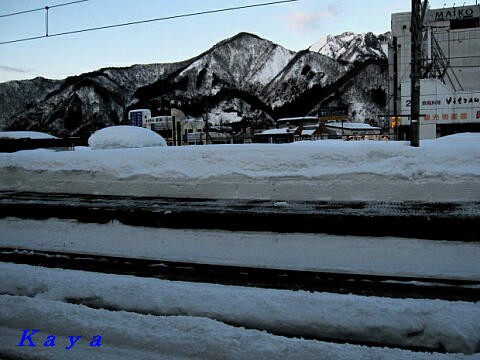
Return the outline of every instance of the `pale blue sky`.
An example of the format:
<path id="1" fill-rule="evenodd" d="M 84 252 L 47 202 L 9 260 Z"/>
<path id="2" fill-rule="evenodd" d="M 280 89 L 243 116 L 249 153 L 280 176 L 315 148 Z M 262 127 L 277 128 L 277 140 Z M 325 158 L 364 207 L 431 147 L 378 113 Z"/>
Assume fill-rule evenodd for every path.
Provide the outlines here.
<path id="1" fill-rule="evenodd" d="M 18 79 L 28 79 L 38 76 L 59 79 L 104 67 L 180 61 L 193 57 L 206 50 L 219 41 L 243 31 L 253 33 L 295 51 L 304 49 L 327 34 L 338 34 L 345 31 L 382 33 L 390 30 L 390 13 L 410 10 L 411 0 L 301 0 L 294 3 L 172 20 L 144 24 L 10 44 L 0 46 L 0 82 Z M 86 28 L 201 11 L 262 3 L 269 0 L 90 0 L 83 3 L 51 9 L 49 13 L 49 33 L 56 33 Z M 0 41 L 43 35 L 45 31 L 44 11 L 0 18 Z M 70 0 L 0 0 L 0 15 L 67 2 Z M 453 0 L 431 0 L 431 8 L 453 5 Z M 475 3 L 471 0 L 467 4 Z"/>

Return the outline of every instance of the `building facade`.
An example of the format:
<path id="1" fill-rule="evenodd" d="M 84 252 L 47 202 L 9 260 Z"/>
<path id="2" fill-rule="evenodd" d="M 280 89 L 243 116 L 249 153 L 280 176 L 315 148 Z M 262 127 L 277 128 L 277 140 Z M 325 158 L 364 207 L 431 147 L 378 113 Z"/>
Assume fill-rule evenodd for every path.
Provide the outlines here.
<path id="1" fill-rule="evenodd" d="M 206 141 L 207 137 L 204 133 L 205 121 L 193 119 L 188 119 L 182 111 L 177 109 L 171 109 L 171 115 L 167 116 L 158 116 L 152 117 L 150 109 L 136 109 L 129 111 L 128 116 L 131 125 L 147 128 L 156 132 L 163 136 L 169 145 L 175 146 L 202 143 Z"/>
<path id="2" fill-rule="evenodd" d="M 424 41 L 423 52 L 420 111 L 420 139 L 427 139 L 464 131 L 480 131 L 480 104 L 478 100 L 480 93 L 480 5 L 467 5 L 467 6 L 439 9 L 428 9 L 425 17 L 423 37 Z M 389 52 L 389 95 L 388 112 L 393 121 L 392 131 L 401 139 L 408 138 L 410 122 L 409 117 L 410 112 L 411 60 L 411 35 L 410 30 L 411 12 L 392 14 L 392 45 Z"/>

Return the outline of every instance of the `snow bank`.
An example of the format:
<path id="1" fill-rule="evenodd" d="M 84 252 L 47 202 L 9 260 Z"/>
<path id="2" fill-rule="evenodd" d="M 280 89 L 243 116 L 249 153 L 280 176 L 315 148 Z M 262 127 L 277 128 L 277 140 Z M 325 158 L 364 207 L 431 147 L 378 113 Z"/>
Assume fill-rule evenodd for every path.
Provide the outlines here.
<path id="1" fill-rule="evenodd" d="M 139 148 L 161 146 L 167 146 L 166 141 L 158 134 L 148 129 L 132 126 L 112 126 L 96 131 L 88 140 L 89 146 L 93 149 L 109 149 L 132 148 Z"/>
<path id="2" fill-rule="evenodd" d="M 478 303 L 453 302 L 434 300 L 395 299 L 308 292 L 250 288 L 209 284 L 174 282 L 161 280 L 66 270 L 52 269 L 22 265 L 0 263 L 0 293 L 7 295 L 35 297 L 31 304 L 30 300 L 1 296 L 0 324 L 20 323 L 27 328 L 42 328 L 34 323 L 46 316 L 55 319 L 55 311 L 42 311 L 42 304 L 49 300 L 51 305 L 60 308 L 66 307 L 61 302 L 81 304 L 95 308 L 107 308 L 157 316 L 158 322 L 155 326 L 159 333 L 168 332 L 167 323 L 177 331 L 179 324 L 166 319 L 174 317 L 194 327 L 177 335 L 179 339 L 196 333 L 198 328 L 213 323 L 210 319 L 237 326 L 296 336 L 309 336 L 318 338 L 375 343 L 396 346 L 416 346 L 437 349 L 440 345 L 450 352 L 471 354 L 480 351 L 480 307 Z M 70 333 L 75 333 L 72 324 L 80 320 L 76 318 L 77 311 L 85 311 L 77 308 L 62 321 Z M 40 317 L 27 315 L 31 312 L 25 310 L 26 305 L 40 308 Z M 216 328 L 224 328 L 228 332 L 208 341 L 218 342 L 233 330 L 217 323 Z M 188 341 L 184 341 L 181 347 L 188 346 Z M 302 341 L 282 339 L 293 343 Z M 263 336 L 255 331 L 250 335 Z M 100 328 L 104 329 L 109 326 L 103 323 Z M 151 328 L 144 325 L 144 331 Z M 161 344 L 166 342 L 162 336 Z M 251 354 L 250 358 L 259 358 Z"/>
<path id="3" fill-rule="evenodd" d="M 338 236 L 322 234 L 286 234 L 259 232 L 151 228 L 129 226 L 114 222 L 107 224 L 86 224 L 75 221 L 52 219 L 42 221 L 11 219 L 0 219 L 0 247 L 16 248 L 138 258 L 171 261 L 265 268 L 393 276 L 450 279 L 480 281 L 480 244 L 472 242 L 420 240 L 414 239 L 379 237 Z"/>
<path id="4" fill-rule="evenodd" d="M 0 295 L 0 353 L 8 358 L 29 358 L 54 360 L 61 359 L 128 359 L 149 360 L 164 359 L 179 360 L 183 359 L 208 360 L 220 359 L 245 360 L 255 359 L 314 360 L 321 358 L 331 360 L 371 359 L 382 360 L 443 360 L 452 359 L 452 354 L 434 354 L 360 346 L 335 344 L 274 336 L 268 333 L 229 326 L 220 322 L 204 318 L 180 316 L 156 316 L 125 312 L 115 312 L 104 310 L 96 310 L 83 306 L 36 298 Z M 40 329 L 39 338 L 44 341 L 47 335 L 54 334 L 58 337 L 57 346 L 53 348 L 45 348 L 39 344 L 35 347 L 17 347 L 23 329 Z M 93 349 L 88 347 L 91 337 L 98 334 L 102 335 L 102 347 Z M 83 336 L 75 346 L 66 352 L 67 336 Z M 480 356 L 456 354 L 454 359 L 479 360 Z"/>
<path id="5" fill-rule="evenodd" d="M 266 144 L 194 146 L 178 147 L 156 147 L 145 149 L 125 149 L 85 152 L 27 153 L 0 154 L 0 190 L 70 193 L 87 193 L 117 195 L 240 199 L 366 201 L 370 200 L 395 201 L 413 200 L 424 201 L 467 201 L 480 200 L 480 147 L 479 134 L 474 134 L 468 142 L 461 137 L 453 137 L 448 140 L 424 140 L 419 148 L 410 147 L 406 142 L 365 141 L 359 142 L 321 141 L 298 144 L 270 145 Z"/>
<path id="6" fill-rule="evenodd" d="M 51 135 L 46 133 L 41 132 L 29 131 L 8 131 L 4 132 L 0 132 L 0 139 L 20 139 L 24 138 L 37 139 L 56 139 L 57 137 Z"/>

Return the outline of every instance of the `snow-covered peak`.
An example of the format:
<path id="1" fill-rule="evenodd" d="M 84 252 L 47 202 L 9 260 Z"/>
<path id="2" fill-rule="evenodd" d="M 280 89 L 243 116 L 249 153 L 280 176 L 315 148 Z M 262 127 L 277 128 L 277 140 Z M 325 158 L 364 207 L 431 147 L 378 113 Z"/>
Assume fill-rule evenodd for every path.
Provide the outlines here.
<path id="1" fill-rule="evenodd" d="M 240 87 L 247 85 L 249 86 L 256 83 L 265 85 L 278 75 L 290 61 L 294 57 L 295 53 L 269 41 L 252 34 L 246 33 L 239 33 L 233 37 L 220 42 L 199 57 L 180 73 L 180 76 L 186 76 L 191 75 L 197 79 L 199 74 L 203 72 L 196 91 L 201 90 L 206 84 L 208 88 L 214 73 L 217 78 Z"/>
<path id="2" fill-rule="evenodd" d="M 334 59 L 344 61 L 351 63 L 360 61 L 361 62 L 371 58 L 378 59 L 386 59 L 388 55 L 387 53 L 388 45 L 391 36 L 390 32 L 376 36 L 372 33 L 358 34 L 351 32 L 345 32 L 337 36 L 329 35 L 321 38 L 308 48 L 311 51 L 316 52 Z"/>

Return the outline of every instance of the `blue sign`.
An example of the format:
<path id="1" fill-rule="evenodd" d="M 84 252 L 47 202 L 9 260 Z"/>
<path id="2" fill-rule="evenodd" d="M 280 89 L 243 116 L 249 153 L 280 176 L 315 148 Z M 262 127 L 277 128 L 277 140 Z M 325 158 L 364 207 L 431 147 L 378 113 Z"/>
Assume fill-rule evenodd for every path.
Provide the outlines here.
<path id="1" fill-rule="evenodd" d="M 133 127 L 134 126 L 142 127 L 142 119 L 143 113 L 140 111 L 136 112 L 131 112 L 130 115 L 130 123 Z"/>

